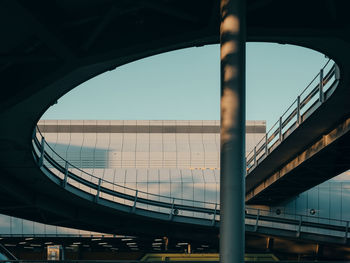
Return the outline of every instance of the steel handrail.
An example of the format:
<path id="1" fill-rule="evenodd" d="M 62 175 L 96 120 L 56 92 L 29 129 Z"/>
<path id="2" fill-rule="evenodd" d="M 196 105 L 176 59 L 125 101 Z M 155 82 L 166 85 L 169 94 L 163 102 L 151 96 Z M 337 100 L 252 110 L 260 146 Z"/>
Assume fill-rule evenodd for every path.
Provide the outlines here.
<path id="1" fill-rule="evenodd" d="M 96 190 L 100 189 L 100 193 L 101 192 L 117 197 L 130 201 L 134 201 L 136 196 L 127 194 L 120 192 L 114 191 L 105 187 L 101 186 L 100 187 L 92 182 L 78 176 L 73 173 L 69 172 L 69 177 L 77 182 L 89 187 L 92 189 Z M 137 202 L 145 204 L 152 205 L 164 208 L 171 208 L 172 204 L 170 203 L 159 201 L 148 199 L 141 197 L 137 197 Z M 176 209 L 180 209 L 186 211 L 197 212 L 208 213 L 209 215 L 213 210 L 194 206 L 181 205 L 179 204 L 174 204 Z M 48 156 L 47 161 L 56 168 L 61 167 L 52 157 Z M 182 201 L 186 199 L 179 199 L 168 197 L 166 198 L 170 199 L 174 199 Z M 192 200 L 185 200 L 191 202 L 197 202 Z M 58 169 L 62 172 L 65 172 L 60 168 Z M 135 192 L 138 191 L 139 194 L 141 191 L 135 190 Z M 154 194 L 153 195 L 158 197 L 159 196 Z M 145 191 L 144 193 L 148 194 Z M 196 201 L 199 202 L 201 201 Z"/>
<path id="2" fill-rule="evenodd" d="M 246 219 L 257 219 L 257 215 L 259 214 L 259 220 L 264 221 L 296 225 L 301 221 L 293 218 L 302 218 L 301 225 L 303 226 L 314 227 L 331 230 L 344 231 L 349 224 L 349 221 L 329 218 L 311 216 L 296 214 L 284 213 L 281 215 L 274 215 L 274 212 L 267 210 L 252 208 L 248 208 L 246 211 Z M 198 212 L 216 216 L 220 216 L 220 209 L 215 209 L 183 205 L 179 204 L 173 204 L 160 201 L 145 199 L 147 198 L 138 198 L 136 203 L 148 204 L 158 206 L 158 207 L 175 209 L 193 212 Z M 101 187 L 99 191 L 132 201 L 135 201 L 135 196 L 115 191 L 107 188 Z M 76 181 L 96 190 L 98 186 L 91 182 L 72 173 L 69 173 L 69 178 L 76 180 Z M 62 173 L 63 167 L 56 162 L 53 158 L 48 155 L 46 157 L 48 162 L 55 167 L 59 168 Z M 336 222 L 338 224 L 328 224 L 312 222 L 311 220 L 326 221 Z M 39 141 L 35 136 L 34 140 L 36 145 L 40 145 Z M 173 198 L 167 198 L 174 200 L 183 200 L 185 199 Z"/>
<path id="3" fill-rule="evenodd" d="M 317 85 L 300 104 L 300 109 L 302 109 L 310 100 L 317 93 L 318 87 L 318 83 Z M 335 71 L 335 65 L 333 65 L 333 66 L 328 73 L 324 78 L 328 83 L 329 78 L 335 74 L 334 69 Z M 317 78 L 318 76 L 319 78 L 320 73 L 318 73 L 313 79 L 301 93 L 299 97 L 305 93 L 305 92 Z M 274 133 L 269 137 L 269 142 L 273 140 L 274 136 L 278 135 L 279 131 L 279 126 Z M 294 104 L 297 100 L 298 99 L 296 99 L 281 116 L 282 117 L 285 115 Z M 267 134 L 269 134 L 275 127 L 279 122 L 279 120 L 274 123 L 274 125 L 268 130 Z M 290 115 L 296 114 L 296 109 L 288 116 L 287 120 L 290 119 L 296 115 L 292 116 Z M 330 61 L 329 59 L 322 69 L 323 71 Z M 282 127 L 282 128 L 286 126 L 287 122 L 285 121 L 284 120 Z M 246 155 L 249 155 L 255 151 L 253 150 Z M 257 143 L 257 145 L 262 142 L 264 138 Z"/>
<path id="4" fill-rule="evenodd" d="M 99 180 L 107 183 L 127 190 L 131 190 L 140 194 L 150 195 L 159 198 L 165 198 L 175 203 L 173 204 L 165 202 L 143 198 L 144 197 L 137 197 L 137 202 L 150 205 L 154 205 L 159 207 L 166 208 L 180 209 L 186 211 L 207 213 L 208 214 L 213 214 L 213 209 L 205 208 L 204 207 L 184 205 L 176 203 L 175 202 L 185 202 L 196 203 L 215 206 L 217 205 L 216 203 L 199 201 L 195 200 L 175 198 L 167 196 L 159 195 L 137 190 L 124 186 L 113 183 L 102 179 L 92 175 L 90 176 Z M 125 200 L 134 201 L 135 199 L 135 195 L 131 195 L 120 192 L 114 191 L 105 187 L 96 185 L 96 184 L 87 180 L 68 171 L 67 172 L 67 176 L 72 179 L 79 183 L 81 183 L 95 190 L 100 189 L 100 191 L 113 196 L 125 199 Z M 45 153 L 45 158 L 51 165 L 62 173 L 66 172 L 65 168 L 63 167 L 55 160 L 49 155 Z M 39 141 L 35 136 L 34 140 L 36 146 L 40 145 Z M 45 145 L 49 146 L 45 141 Z M 64 159 L 61 157 L 62 161 Z M 38 157 L 35 159 L 39 159 Z"/>
<path id="5" fill-rule="evenodd" d="M 298 100 L 312 84 L 320 75 L 319 72 L 301 93 L 298 97 L 288 108 L 281 116 L 279 120 L 272 126 L 266 134 L 246 156 L 247 175 L 257 166 L 257 156 L 265 149 L 264 157 L 268 155 L 273 151 L 268 151 L 277 143 L 279 143 L 284 140 L 283 135 L 287 133 L 288 130 L 283 133 L 282 131 L 293 119 L 307 104 L 314 96 L 318 94 L 320 82 L 316 84 L 316 85 L 306 97 L 301 101 L 298 110 L 298 105 L 288 116 L 283 122 L 283 118 Z M 336 66 L 335 63 L 322 79 L 322 85 L 326 84 L 330 81 L 333 76 L 336 76 Z M 269 143 L 279 136 L 281 136 L 278 141 L 276 141 L 273 145 L 269 146 Z M 330 61 L 329 59 L 320 71 L 322 72 L 326 67 Z M 299 125 L 298 120 L 295 120 L 291 127 L 296 124 Z M 300 114 L 301 123 L 303 120 L 302 115 Z M 314 106 L 313 103 L 306 111 Z M 273 133 L 269 136 L 266 136 L 271 132 Z M 275 127 L 279 124 L 280 122 L 280 127 Z M 257 148 L 260 144 L 262 145 Z"/>

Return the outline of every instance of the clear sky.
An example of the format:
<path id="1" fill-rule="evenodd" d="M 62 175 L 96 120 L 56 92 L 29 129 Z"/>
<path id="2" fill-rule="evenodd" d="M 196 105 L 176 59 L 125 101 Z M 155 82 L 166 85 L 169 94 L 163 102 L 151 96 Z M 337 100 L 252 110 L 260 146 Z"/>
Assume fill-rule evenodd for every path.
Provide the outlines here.
<path id="1" fill-rule="evenodd" d="M 44 114 L 43 119 L 90 119 L 145 120 L 210 120 L 219 119 L 220 91 L 220 81 L 219 48 L 217 44 L 208 46 L 185 49 L 166 53 L 143 59 L 120 67 L 100 75 L 80 85 L 58 100 L 58 104 L 54 105 Z M 278 120 L 279 116 L 283 113 L 327 61 L 324 55 L 309 49 L 288 45 L 265 43 L 247 43 L 246 85 L 247 93 L 247 100 L 246 119 L 251 120 L 266 120 L 268 127 Z"/>

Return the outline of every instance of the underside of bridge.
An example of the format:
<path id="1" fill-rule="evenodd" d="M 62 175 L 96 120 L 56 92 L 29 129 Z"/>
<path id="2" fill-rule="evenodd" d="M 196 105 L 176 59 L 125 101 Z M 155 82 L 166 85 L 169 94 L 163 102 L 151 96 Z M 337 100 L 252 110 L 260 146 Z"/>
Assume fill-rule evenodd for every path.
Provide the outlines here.
<path id="1" fill-rule="evenodd" d="M 1 100 L 1 109 L 6 109 L 61 81 L 58 90 L 44 101 L 40 101 L 40 108 L 47 108 L 66 92 L 95 75 L 140 58 L 167 51 L 192 46 L 198 46 L 219 42 L 219 1 L 212 0 L 196 1 L 114 1 L 109 0 L 97 1 L 57 1 L 53 2 L 41 1 L 30 2 L 17 0 L 13 1 L 1 1 L 1 64 L 0 73 L 3 89 Z M 346 46 L 349 40 L 349 22 L 344 2 L 328 0 L 318 1 L 314 0 L 305 2 L 300 0 L 283 2 L 276 0 L 248 0 L 247 5 L 247 41 L 266 41 L 304 45 L 322 52 L 339 62 L 346 59 Z M 78 70 L 80 78 L 71 75 Z"/>
<path id="2" fill-rule="evenodd" d="M 216 237 L 218 229 L 150 220 L 138 216 L 120 213 L 91 204 L 57 186 L 42 174 L 33 158 L 31 141 L 34 128 L 43 113 L 63 95 L 81 83 L 101 73 L 133 61 L 156 54 L 181 48 L 219 43 L 219 1 L 207 0 L 177 1 L 152 1 L 144 0 L 130 1 L 92 0 L 70 1 L 33 1 L 5 0 L 0 2 L 0 62 L 1 95 L 0 100 L 0 119 L 2 126 L 0 133 L 0 212 L 6 214 L 46 223 L 110 233 L 128 232 L 128 234 L 151 235 L 156 231 L 160 234 L 176 237 L 190 235 L 192 239 Z M 346 1 L 318 0 L 301 1 L 249 0 L 247 4 L 247 40 L 298 45 L 314 49 L 327 55 L 337 63 L 341 74 L 337 89 L 329 100 L 316 111 L 310 127 L 304 124 L 304 132 L 297 133 L 294 140 L 305 144 L 294 149 L 278 166 L 272 167 L 262 180 L 273 174 L 322 137 L 346 121 L 350 111 L 348 100 L 350 80 L 350 23 Z M 321 163 L 326 158 L 329 166 L 336 172 L 346 168 L 341 152 L 344 142 L 339 142 L 337 147 L 325 155 L 317 155 Z M 300 187 L 301 179 L 310 180 L 309 186 L 322 182 L 303 176 L 294 176 L 288 183 L 289 187 Z M 322 171 L 319 166 L 308 166 L 309 175 L 316 179 Z M 247 178 L 247 184 L 253 188 L 260 183 Z M 307 144 L 302 137 L 309 133 Z M 306 170 L 300 169 L 304 175 Z"/>

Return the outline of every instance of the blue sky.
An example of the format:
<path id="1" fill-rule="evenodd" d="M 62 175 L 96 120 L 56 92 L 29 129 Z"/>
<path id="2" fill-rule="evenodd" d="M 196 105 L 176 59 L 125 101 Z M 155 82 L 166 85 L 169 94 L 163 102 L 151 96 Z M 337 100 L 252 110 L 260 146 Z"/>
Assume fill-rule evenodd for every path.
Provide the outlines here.
<path id="1" fill-rule="evenodd" d="M 114 70 L 100 75 L 80 85 L 58 100 L 58 104 L 54 105 L 44 114 L 43 119 L 90 119 L 145 120 L 208 120 L 219 119 L 220 91 L 220 80 L 219 45 L 209 45 L 170 52 L 154 56 L 122 66 Z M 266 120 L 268 127 L 272 125 L 294 100 L 327 61 L 324 55 L 309 49 L 295 46 L 267 43 L 247 43 L 246 79 L 247 99 L 246 119 L 251 120 Z"/>

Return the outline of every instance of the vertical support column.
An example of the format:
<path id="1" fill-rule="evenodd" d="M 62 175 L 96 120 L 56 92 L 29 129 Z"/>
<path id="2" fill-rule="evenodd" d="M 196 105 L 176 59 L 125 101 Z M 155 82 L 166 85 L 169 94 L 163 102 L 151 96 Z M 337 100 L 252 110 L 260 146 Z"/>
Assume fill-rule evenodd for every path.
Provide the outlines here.
<path id="1" fill-rule="evenodd" d="M 68 167 L 69 165 L 67 161 L 65 163 L 65 173 L 63 183 L 63 184 L 64 189 L 67 185 L 68 175 Z"/>
<path id="2" fill-rule="evenodd" d="M 300 107 L 301 106 L 300 103 L 300 96 L 298 96 L 297 99 L 297 119 L 296 123 L 297 121 L 297 126 L 299 126 L 301 122 L 301 118 Z"/>
<path id="3" fill-rule="evenodd" d="M 39 167 L 42 167 L 43 166 L 45 151 L 45 139 L 46 138 L 42 137 L 41 142 L 41 151 L 40 155 L 41 153 L 39 160 Z"/>
<path id="4" fill-rule="evenodd" d="M 323 245 L 321 244 L 317 244 L 315 248 L 316 260 L 317 261 L 322 258 L 323 252 Z"/>
<path id="5" fill-rule="evenodd" d="M 335 78 L 336 80 L 340 80 L 340 72 L 339 68 L 337 64 L 334 65 L 335 69 L 334 67 L 335 74 Z"/>
<path id="6" fill-rule="evenodd" d="M 256 219 L 256 223 L 254 228 L 254 232 L 256 232 L 258 228 L 259 224 L 260 210 L 259 208 L 257 214 Z"/>
<path id="7" fill-rule="evenodd" d="M 33 131 L 32 138 L 33 140 L 36 136 L 37 131 L 37 127 L 36 125 Z"/>
<path id="8" fill-rule="evenodd" d="M 95 202 L 98 203 L 99 199 L 101 184 L 101 179 L 100 177 L 98 181 L 97 192 L 95 198 Z"/>
<path id="9" fill-rule="evenodd" d="M 164 244 L 164 248 L 166 252 L 168 249 L 169 240 L 168 237 L 163 237 Z"/>
<path id="10" fill-rule="evenodd" d="M 169 220 L 171 221 L 173 219 L 174 211 L 175 198 L 173 198 L 172 204 L 169 214 Z"/>
<path id="11" fill-rule="evenodd" d="M 274 242 L 274 238 L 268 237 L 267 236 L 266 248 L 266 252 L 271 252 L 273 249 Z"/>
<path id="12" fill-rule="evenodd" d="M 324 98 L 323 87 L 324 86 L 323 83 L 323 69 L 321 69 L 320 72 L 319 88 L 319 100 L 322 104 L 324 102 Z"/>
<path id="13" fill-rule="evenodd" d="M 245 105 L 245 0 L 221 0 L 220 10 L 221 14 L 220 40 L 221 56 L 221 163 L 220 206 L 220 261 L 223 263 L 237 263 L 244 262 L 245 238 L 245 226 L 244 222 L 245 200 Z"/>
<path id="14" fill-rule="evenodd" d="M 348 237 L 349 225 L 349 221 L 347 221 L 346 224 L 345 231 L 344 240 L 344 244 L 348 243 L 347 242 Z"/>
<path id="15" fill-rule="evenodd" d="M 300 237 L 302 222 L 302 215 L 300 215 L 298 229 L 296 235 L 297 239 L 298 238 Z"/>
<path id="16" fill-rule="evenodd" d="M 254 148 L 254 167 L 258 166 L 257 165 L 257 159 L 256 146 Z"/>
<path id="17" fill-rule="evenodd" d="M 280 117 L 279 120 L 279 140 L 281 143 L 283 139 L 282 136 L 283 136 L 282 131 L 283 127 L 281 126 L 283 126 L 282 117 Z"/>
<path id="18" fill-rule="evenodd" d="M 215 204 L 215 206 L 212 222 L 212 226 L 215 226 L 216 219 L 217 209 L 217 204 Z"/>
<path id="19" fill-rule="evenodd" d="M 138 190 L 136 190 L 135 194 L 134 203 L 132 209 L 132 211 L 130 212 L 135 213 L 136 209 L 137 202 L 138 196 Z"/>
<path id="20" fill-rule="evenodd" d="M 191 254 L 191 244 L 189 244 L 191 243 L 187 244 L 187 253 L 190 254 Z"/>

